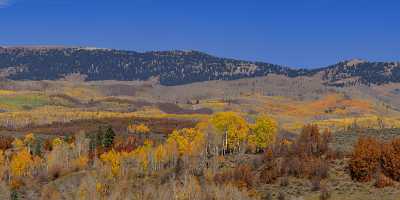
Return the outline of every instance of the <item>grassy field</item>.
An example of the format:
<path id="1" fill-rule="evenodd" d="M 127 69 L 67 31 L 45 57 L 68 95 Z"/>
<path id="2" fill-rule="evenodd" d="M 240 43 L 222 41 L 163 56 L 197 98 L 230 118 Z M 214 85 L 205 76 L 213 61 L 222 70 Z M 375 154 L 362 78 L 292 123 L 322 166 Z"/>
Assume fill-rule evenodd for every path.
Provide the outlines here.
<path id="1" fill-rule="evenodd" d="M 19 94 L 15 92 L 16 93 L 10 93 L 6 95 L 2 94 L 0 94 L 0 107 L 1 109 L 14 111 L 15 110 L 27 110 L 47 105 L 50 103 L 50 100 L 46 95 L 42 94 Z"/>

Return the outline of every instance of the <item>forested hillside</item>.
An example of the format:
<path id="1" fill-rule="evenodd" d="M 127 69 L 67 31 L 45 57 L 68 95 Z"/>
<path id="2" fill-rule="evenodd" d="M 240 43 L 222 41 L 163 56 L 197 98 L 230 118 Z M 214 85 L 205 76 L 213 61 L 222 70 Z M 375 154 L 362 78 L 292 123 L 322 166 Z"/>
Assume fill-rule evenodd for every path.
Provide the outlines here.
<path id="1" fill-rule="evenodd" d="M 146 80 L 150 78 L 159 76 L 161 84 L 166 85 L 177 85 L 195 82 L 213 80 L 232 80 L 247 77 L 264 76 L 271 73 L 292 76 L 296 76 L 305 72 L 304 70 L 297 70 L 271 64 L 251 62 L 229 59 L 220 58 L 196 51 L 169 51 L 137 53 L 139 52 L 102 49 L 74 48 L 0 48 L 0 68 L 9 79 L 18 80 L 56 80 L 73 73 L 79 73 L 87 76 L 87 80 L 119 80 L 123 81 L 138 80 Z"/>

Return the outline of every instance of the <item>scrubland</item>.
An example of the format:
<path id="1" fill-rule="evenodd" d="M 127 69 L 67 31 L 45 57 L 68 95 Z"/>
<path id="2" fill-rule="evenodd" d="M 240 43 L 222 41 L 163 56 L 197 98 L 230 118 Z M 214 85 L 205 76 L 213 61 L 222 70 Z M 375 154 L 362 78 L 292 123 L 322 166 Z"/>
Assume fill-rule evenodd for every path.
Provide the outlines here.
<path id="1" fill-rule="evenodd" d="M 267 94 L 267 88 L 259 88 L 256 82 L 254 91 L 247 88 L 234 94 L 227 92 L 221 96 L 211 88 L 208 92 L 210 96 L 189 93 L 181 96 L 177 93 L 161 95 L 162 86 L 132 83 L 123 86 L 119 83 L 69 83 L 57 81 L 53 82 L 16 83 L 0 89 L 0 199 L 203 199 L 388 199 L 400 198 L 400 167 L 399 152 L 400 116 L 397 110 L 374 98 L 364 98 L 356 95 L 350 96 L 344 91 L 324 89 L 308 97 L 286 94 Z M 247 87 L 253 85 L 242 80 L 228 84 L 241 84 Z M 177 86 L 166 91 L 178 91 L 189 86 Z M 192 87 L 201 89 L 204 85 L 196 84 Z"/>

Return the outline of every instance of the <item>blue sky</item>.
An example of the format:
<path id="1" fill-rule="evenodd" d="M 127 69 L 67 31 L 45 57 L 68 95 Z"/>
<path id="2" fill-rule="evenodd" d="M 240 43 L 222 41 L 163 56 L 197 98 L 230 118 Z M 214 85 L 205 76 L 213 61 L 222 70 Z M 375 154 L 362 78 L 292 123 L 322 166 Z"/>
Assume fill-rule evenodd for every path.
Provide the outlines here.
<path id="1" fill-rule="evenodd" d="M 344 59 L 359 58 L 375 61 L 400 61 L 400 1 L 396 0 L 113 0 L 0 0 L 0 45 L 10 46 L 21 45 L 56 45 L 100 47 L 133 50 L 138 51 L 179 49 L 184 50 L 198 50 L 219 56 L 257 61 L 263 61 L 297 67 L 315 67 L 328 65 Z"/>

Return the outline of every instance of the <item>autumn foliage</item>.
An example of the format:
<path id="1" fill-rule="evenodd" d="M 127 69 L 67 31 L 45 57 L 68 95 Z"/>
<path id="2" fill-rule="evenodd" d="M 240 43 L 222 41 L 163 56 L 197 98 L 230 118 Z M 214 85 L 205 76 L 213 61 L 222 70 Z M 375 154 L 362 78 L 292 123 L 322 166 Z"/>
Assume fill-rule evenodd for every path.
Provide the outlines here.
<path id="1" fill-rule="evenodd" d="M 385 144 L 383 145 L 381 161 L 382 163 L 382 168 L 385 174 L 397 181 L 400 181 L 400 138 L 397 138 L 390 142 L 391 143 Z"/>
<path id="2" fill-rule="evenodd" d="M 313 125 L 305 125 L 299 137 L 295 141 L 291 142 L 284 140 L 278 142 L 267 150 L 264 156 L 264 167 L 260 174 L 260 182 L 267 183 L 274 183 L 278 178 L 282 177 L 291 176 L 299 178 L 306 178 L 315 181 L 319 181 L 328 177 L 328 171 L 329 167 L 327 154 L 329 149 L 328 144 L 331 134 L 327 129 L 321 134 L 317 126 Z"/>
<path id="3" fill-rule="evenodd" d="M 354 148 L 351 159 L 349 162 L 349 168 L 351 177 L 355 180 L 363 182 L 370 181 L 377 170 L 380 166 L 381 152 L 381 146 L 380 142 L 373 138 L 369 137 L 360 138 Z"/>

